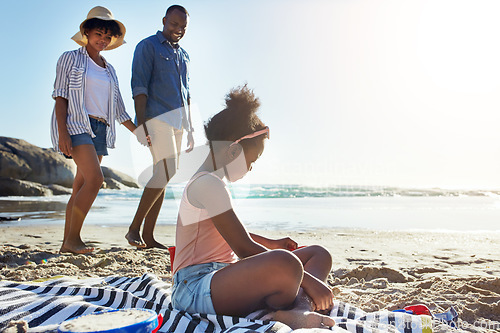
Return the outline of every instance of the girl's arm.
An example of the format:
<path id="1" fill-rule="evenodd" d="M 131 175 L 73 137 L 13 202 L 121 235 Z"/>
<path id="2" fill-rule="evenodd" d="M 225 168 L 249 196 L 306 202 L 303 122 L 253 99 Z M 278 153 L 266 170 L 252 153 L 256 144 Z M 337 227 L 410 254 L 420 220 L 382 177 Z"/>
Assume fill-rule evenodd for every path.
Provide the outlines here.
<path id="1" fill-rule="evenodd" d="M 273 246 L 278 243 L 283 243 L 283 240 L 288 240 L 294 243 L 295 249 L 297 244 L 287 237 L 281 240 L 273 240 L 257 235 L 248 233 L 232 209 L 211 219 L 213 221 L 218 230 L 240 259 L 263 252 L 268 248 L 261 246 L 265 244 L 270 245 L 269 248 L 273 249 Z M 333 295 L 329 287 L 325 283 L 308 272 L 304 271 L 303 279 L 301 285 L 306 293 L 313 301 L 316 310 L 320 310 L 331 309 L 332 303 Z"/>
<path id="2" fill-rule="evenodd" d="M 58 128 L 59 140 L 59 148 L 63 154 L 68 155 L 66 156 L 71 156 L 72 144 L 70 136 L 67 127 L 67 117 L 68 99 L 61 97 L 55 97 L 55 108 L 57 124 Z"/>
<path id="3" fill-rule="evenodd" d="M 206 175 L 200 177 L 189 185 L 187 192 L 188 199 L 191 204 L 197 207 L 206 209 L 209 216 L 220 234 L 239 258 L 245 258 L 263 252 L 267 251 L 267 248 L 255 241 L 249 234 L 236 215 L 232 207 L 230 195 L 224 183 L 220 179 L 213 175 Z"/>
<path id="4" fill-rule="evenodd" d="M 236 215 L 233 209 L 229 210 L 212 218 L 213 223 L 221 235 L 239 258 L 244 258 L 267 251 L 268 249 L 255 241 L 252 238 L 240 221 Z"/>
<path id="5" fill-rule="evenodd" d="M 296 249 L 297 249 L 297 243 L 291 239 L 292 238 L 287 237 L 280 239 L 270 239 L 263 236 L 251 233 L 250 234 L 250 235 L 254 241 L 264 246 L 269 249 L 283 249 L 292 251 Z"/>

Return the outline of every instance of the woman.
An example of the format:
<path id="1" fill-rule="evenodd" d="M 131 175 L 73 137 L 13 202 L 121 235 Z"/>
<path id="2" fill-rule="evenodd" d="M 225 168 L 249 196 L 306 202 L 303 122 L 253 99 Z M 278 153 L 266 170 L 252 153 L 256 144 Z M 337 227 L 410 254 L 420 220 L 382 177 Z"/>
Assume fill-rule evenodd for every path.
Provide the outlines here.
<path id="1" fill-rule="evenodd" d="M 78 167 L 73 184 L 73 191 L 66 208 L 65 228 L 63 242 L 60 251 L 83 254 L 92 252 L 94 248 L 86 245 L 81 239 L 80 232 L 85 218 L 96 197 L 103 182 L 103 176 L 100 166 L 103 156 L 108 155 L 107 148 L 114 148 L 116 136 L 115 120 L 126 126 L 132 133 L 136 127 L 125 110 L 124 104 L 119 90 L 118 81 L 114 68 L 101 56 L 100 51 L 115 49 L 124 43 L 125 28 L 123 24 L 114 18 L 111 12 L 106 8 L 98 6 L 90 10 L 85 20 L 81 23 L 79 32 L 71 38 L 83 47 L 76 50 L 64 52 L 57 62 L 56 77 L 52 97 L 56 100 L 52 118 L 51 135 L 54 149 L 73 159 Z"/>

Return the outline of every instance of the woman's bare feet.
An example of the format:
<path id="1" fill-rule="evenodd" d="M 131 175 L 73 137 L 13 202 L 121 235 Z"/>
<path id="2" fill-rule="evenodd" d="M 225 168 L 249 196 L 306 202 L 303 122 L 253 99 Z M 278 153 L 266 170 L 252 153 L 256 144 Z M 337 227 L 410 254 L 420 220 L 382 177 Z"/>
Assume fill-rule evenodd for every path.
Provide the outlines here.
<path id="1" fill-rule="evenodd" d="M 88 246 L 84 243 L 80 241 L 81 242 L 75 242 L 65 241 L 62 245 L 59 252 L 62 253 L 84 254 L 89 254 L 93 252 L 94 251 L 94 247 Z"/>
<path id="2" fill-rule="evenodd" d="M 129 230 L 125 237 L 130 245 L 134 246 L 138 248 L 146 248 L 147 246 L 142 240 L 138 232 L 133 232 Z"/>

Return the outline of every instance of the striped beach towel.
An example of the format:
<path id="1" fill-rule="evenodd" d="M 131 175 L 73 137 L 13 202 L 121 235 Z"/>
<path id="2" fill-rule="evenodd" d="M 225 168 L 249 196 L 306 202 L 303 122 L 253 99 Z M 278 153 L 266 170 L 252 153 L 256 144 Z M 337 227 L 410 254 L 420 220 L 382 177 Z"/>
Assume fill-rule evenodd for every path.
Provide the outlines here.
<path id="1" fill-rule="evenodd" d="M 170 300 L 170 285 L 158 279 L 153 274 L 146 274 L 140 277 L 125 277 L 113 276 L 100 278 L 78 279 L 66 277 L 58 277 L 43 281 L 36 281 L 24 283 L 4 281 L 0 281 L 0 333 L 12 321 L 25 320 L 30 328 L 36 328 L 36 332 L 54 332 L 61 322 L 79 316 L 109 309 L 143 308 L 150 309 L 163 316 L 164 320 L 158 332 L 163 333 L 173 332 L 204 333 L 240 333 L 261 332 L 286 333 L 292 331 L 289 327 L 280 323 L 263 319 L 267 313 L 261 311 L 244 318 L 217 315 L 191 314 L 173 309 Z M 427 333 L 432 331 L 423 328 L 422 317 L 384 311 L 375 313 L 366 313 L 348 304 L 336 301 L 331 314 L 338 324 L 333 330 L 337 332 L 368 333 L 394 332 L 409 333 Z"/>

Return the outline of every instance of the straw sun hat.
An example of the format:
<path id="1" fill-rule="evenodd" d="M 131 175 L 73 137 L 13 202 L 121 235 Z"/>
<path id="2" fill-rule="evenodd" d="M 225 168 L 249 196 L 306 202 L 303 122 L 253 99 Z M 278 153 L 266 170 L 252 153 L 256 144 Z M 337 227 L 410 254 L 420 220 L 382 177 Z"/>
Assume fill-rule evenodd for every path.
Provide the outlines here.
<path id="1" fill-rule="evenodd" d="M 95 18 L 108 21 L 110 20 L 114 21 L 119 25 L 122 35 L 116 38 L 114 37 L 109 45 L 104 50 L 110 50 L 116 48 L 125 43 L 124 38 L 126 30 L 124 25 L 119 21 L 114 18 L 110 10 L 104 7 L 100 6 L 96 6 L 90 10 L 88 14 L 86 19 L 80 24 L 80 31 L 75 34 L 72 38 L 75 42 L 82 46 L 86 46 L 88 42 L 87 38 L 84 34 L 83 26 L 86 21 L 90 19 Z"/>

